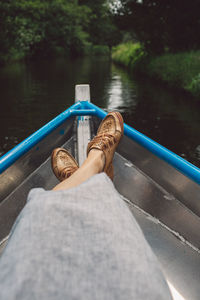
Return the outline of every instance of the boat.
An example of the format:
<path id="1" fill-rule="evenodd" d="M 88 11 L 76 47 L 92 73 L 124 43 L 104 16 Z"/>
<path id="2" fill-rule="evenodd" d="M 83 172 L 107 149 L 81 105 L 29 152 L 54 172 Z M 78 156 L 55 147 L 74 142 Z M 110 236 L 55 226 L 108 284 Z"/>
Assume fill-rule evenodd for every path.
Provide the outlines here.
<path id="1" fill-rule="evenodd" d="M 124 128 L 124 136 L 118 147 L 114 160 L 114 184 L 138 222 L 146 238 L 159 260 L 164 273 L 174 294 L 179 295 L 180 299 L 200 299 L 200 287 L 199 283 L 200 277 L 200 169 L 126 124 Z M 31 188 L 42 187 L 47 190 L 55 186 L 58 182 L 51 169 L 50 157 L 53 149 L 57 147 L 64 147 L 75 157 L 80 165 L 85 161 L 87 144 L 95 134 L 101 120 L 106 116 L 106 112 L 93 104 L 90 100 L 90 86 L 85 84 L 75 86 L 75 103 L 70 107 L 0 158 L 0 251 L 2 251 L 7 241 L 12 226 L 26 202 L 27 196 Z"/>

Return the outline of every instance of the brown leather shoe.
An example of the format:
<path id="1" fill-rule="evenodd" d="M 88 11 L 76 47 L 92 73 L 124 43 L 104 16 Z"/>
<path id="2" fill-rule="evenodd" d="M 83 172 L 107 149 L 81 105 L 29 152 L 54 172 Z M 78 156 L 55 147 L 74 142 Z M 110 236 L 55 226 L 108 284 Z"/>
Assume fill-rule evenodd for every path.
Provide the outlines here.
<path id="1" fill-rule="evenodd" d="M 53 171 L 56 177 L 61 181 L 62 181 L 68 178 L 78 169 L 78 165 L 76 161 L 68 151 L 63 148 L 57 148 L 53 150 L 51 157 L 51 162 Z"/>
<path id="2" fill-rule="evenodd" d="M 100 125 L 98 129 L 97 134 L 93 139 L 88 145 L 87 150 L 87 154 L 88 156 L 90 150 L 95 149 L 97 149 L 103 151 L 105 156 L 105 165 L 103 171 L 113 180 L 114 175 L 113 166 L 113 157 L 116 149 L 123 135 L 124 128 L 124 124 L 123 119 L 120 113 L 118 112 L 111 112 L 104 118 Z"/>

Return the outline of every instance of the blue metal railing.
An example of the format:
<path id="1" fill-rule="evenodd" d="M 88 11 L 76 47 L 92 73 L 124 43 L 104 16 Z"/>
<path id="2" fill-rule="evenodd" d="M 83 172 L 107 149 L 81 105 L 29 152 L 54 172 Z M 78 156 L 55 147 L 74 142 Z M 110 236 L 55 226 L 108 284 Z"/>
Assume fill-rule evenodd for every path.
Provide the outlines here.
<path id="1" fill-rule="evenodd" d="M 0 173 L 1 173 L 14 163 L 18 159 L 51 132 L 65 121 L 72 116 L 90 115 L 94 115 L 102 119 L 106 116 L 107 113 L 95 105 L 90 102 L 82 101 L 83 102 L 78 102 L 73 105 L 68 109 L 59 115 L 55 118 L 22 142 L 11 150 L 6 154 L 0 158 Z M 124 134 L 153 153 L 154 154 L 168 163 L 185 175 L 200 185 L 200 169 L 195 166 L 161 145 L 146 136 L 138 131 L 129 126 L 125 124 L 124 127 Z"/>
<path id="2" fill-rule="evenodd" d="M 19 158 L 28 151 L 45 137 L 65 121 L 71 117 L 72 115 L 72 111 L 77 110 L 81 108 L 81 103 L 77 102 L 68 109 L 46 124 L 37 131 L 31 135 L 8 152 L 0 158 L 0 174 L 4 171 L 10 166 Z"/>

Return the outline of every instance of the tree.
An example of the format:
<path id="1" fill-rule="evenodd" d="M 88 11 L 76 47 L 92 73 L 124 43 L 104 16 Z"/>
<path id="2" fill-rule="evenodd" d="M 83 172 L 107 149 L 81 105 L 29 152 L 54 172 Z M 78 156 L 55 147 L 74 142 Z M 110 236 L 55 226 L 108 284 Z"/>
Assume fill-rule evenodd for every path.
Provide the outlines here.
<path id="1" fill-rule="evenodd" d="M 86 6 L 81 7 L 73 0 L 50 0 L 52 1 L 46 0 L 18 0 L 6 1 L 0 0 L 0 60 L 6 60 L 11 57 L 30 56 L 48 56 L 54 52 L 56 48 L 62 48 L 65 53 L 80 54 L 83 50 L 85 42 L 88 38 L 88 34 L 83 29 L 82 24 L 87 24 L 89 21 L 89 17 L 91 10 Z"/>
<path id="2" fill-rule="evenodd" d="M 118 28 L 114 25 L 109 11 L 109 7 L 106 0 L 41 0 L 0 0 L 0 62 L 13 58 L 17 59 L 25 56 L 34 57 L 48 56 L 60 52 L 68 53 L 72 55 L 79 55 L 84 53 L 84 49 L 88 44 L 103 45 L 107 44 L 110 47 L 118 42 L 120 36 Z"/>
<path id="3" fill-rule="evenodd" d="M 191 1 L 185 0 L 144 0 L 140 1 L 136 0 L 122 0 L 120 7 L 116 9 L 117 11 L 116 20 L 121 29 L 127 30 L 136 34 L 138 40 L 142 43 L 149 52 L 158 53 L 166 51 L 181 51 L 199 47 L 200 43 L 197 32 L 200 30 L 200 17 L 199 13 L 200 7 L 200 0 L 195 0 Z"/>
<path id="4" fill-rule="evenodd" d="M 91 10 L 90 21 L 86 30 L 88 31 L 89 37 L 90 42 L 96 45 L 106 45 L 110 48 L 114 45 L 115 45 L 121 41 L 121 33 L 117 26 L 115 25 L 108 1 L 104 0 L 79 0 L 79 4 L 82 5 L 87 5 Z"/>

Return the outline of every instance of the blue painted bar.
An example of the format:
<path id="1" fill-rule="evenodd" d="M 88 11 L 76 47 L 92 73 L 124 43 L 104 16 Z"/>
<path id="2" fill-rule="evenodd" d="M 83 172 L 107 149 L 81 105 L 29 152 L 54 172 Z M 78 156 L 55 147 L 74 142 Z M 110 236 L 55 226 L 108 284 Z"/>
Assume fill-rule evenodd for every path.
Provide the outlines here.
<path id="1" fill-rule="evenodd" d="M 200 184 L 200 169 L 192 164 L 171 151 L 146 136 L 128 125 L 124 124 L 124 134 L 151 152 L 171 165 L 185 175 L 197 183 Z M 106 113 L 101 109 L 90 102 L 86 102 L 88 103 L 84 103 L 84 107 L 89 109 L 94 108 L 92 109 L 96 109 L 97 116 L 102 119 L 105 117 Z"/>
<path id="2" fill-rule="evenodd" d="M 71 116 L 84 116 L 91 115 L 89 116 L 93 115 L 96 115 L 96 110 L 94 109 L 78 109 L 76 110 L 72 109 L 70 110 Z"/>
<path id="3" fill-rule="evenodd" d="M 87 110 L 91 109 L 95 109 L 96 113 L 96 117 L 97 116 L 102 119 L 108 114 L 102 109 L 101 109 L 97 106 L 90 102 L 84 101 L 81 102 L 82 108 L 82 109 L 86 109 L 84 110 L 89 109 Z"/>
<path id="4" fill-rule="evenodd" d="M 60 125 L 66 120 L 71 117 L 71 112 L 74 108 L 76 110 L 80 108 L 81 108 L 81 103 L 77 102 L 69 108 L 60 114 L 55 118 L 42 127 L 37 131 L 31 135 L 26 139 L 9 151 L 4 155 L 0 158 L 0 174 L 4 171 L 10 166 L 19 158 L 34 146 L 46 136 L 50 133 Z"/>

